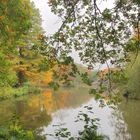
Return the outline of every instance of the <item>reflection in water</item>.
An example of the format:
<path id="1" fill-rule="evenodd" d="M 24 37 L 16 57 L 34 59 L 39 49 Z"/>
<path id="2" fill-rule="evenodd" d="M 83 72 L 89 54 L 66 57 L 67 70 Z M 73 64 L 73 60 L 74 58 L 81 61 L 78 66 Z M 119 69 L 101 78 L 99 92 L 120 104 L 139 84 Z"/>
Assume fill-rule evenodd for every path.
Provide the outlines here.
<path id="1" fill-rule="evenodd" d="M 56 126 L 52 126 L 55 124 L 56 125 L 64 124 L 63 125 L 64 128 L 68 128 L 69 132 L 71 132 L 72 136 L 74 136 L 78 135 L 78 131 L 80 131 L 84 129 L 83 127 L 83 123 L 81 122 L 79 122 L 75 123 L 75 121 L 80 111 L 81 111 L 87 114 L 92 118 L 98 118 L 100 119 L 99 124 L 101 124 L 98 129 L 99 133 L 109 137 L 110 139 L 111 140 L 129 140 L 131 139 L 131 135 L 127 132 L 127 126 L 123 120 L 123 118 L 124 117 L 120 116 L 119 111 L 117 112 L 107 106 L 102 108 L 100 107 L 99 106 L 99 102 L 98 102 L 93 99 L 92 99 L 87 102 L 81 105 L 81 106 L 74 109 L 71 108 L 67 109 L 61 109 L 54 113 L 53 114 L 53 118 L 52 122 L 47 126 L 49 127 L 45 127 L 44 130 L 47 134 L 52 134 L 57 128 Z M 93 114 L 90 114 L 85 107 L 87 107 L 85 106 L 92 107 Z M 48 140 L 54 140 L 54 137 L 52 137 L 48 136 Z M 65 138 L 64 140 L 66 140 Z"/>
<path id="2" fill-rule="evenodd" d="M 131 134 L 132 136 L 132 140 L 140 140 L 140 101 L 138 100 L 128 100 L 128 102 L 123 102 L 119 107 L 122 112 L 122 113 L 124 117 L 125 122 L 128 124 L 128 130 Z"/>
<path id="3" fill-rule="evenodd" d="M 26 105 L 24 102 L 25 101 L 17 101 L 16 104 L 16 115 L 19 116 L 20 121 L 26 128 L 30 128 L 34 129 L 39 128 L 45 126 L 49 125 L 48 124 L 51 120 L 51 115 L 49 115 L 45 109 L 42 109 L 43 106 L 41 104 L 35 105 L 37 104 L 33 104 L 32 106 L 27 103 Z"/>
<path id="4" fill-rule="evenodd" d="M 110 137 L 110 140 L 131 140 L 131 137 L 128 131 L 132 134 L 132 140 L 139 140 L 140 134 L 139 132 L 140 128 L 139 122 L 140 120 L 140 114 L 134 112 L 139 112 L 140 102 L 132 102 L 124 103 L 119 107 L 120 111 L 112 109 L 108 107 L 103 108 L 99 107 L 99 103 L 94 100 L 88 93 L 88 88 L 64 88 L 57 91 L 47 90 L 40 94 L 27 96 L 20 98 L 16 100 L 4 101 L 0 103 L 0 125 L 4 126 L 9 125 L 14 113 L 19 116 L 19 120 L 23 125 L 24 127 L 39 131 L 44 131 L 44 133 L 53 133 L 56 128 L 52 126 L 62 123 L 66 126 L 73 135 L 77 135 L 78 131 L 83 129 L 83 123 L 79 122 L 75 123 L 76 118 L 80 110 L 86 114 L 85 106 L 90 106 L 94 109 L 91 110 L 94 112 L 91 117 L 95 117 L 100 118 L 100 124 L 98 131 L 101 133 Z M 52 137 L 48 137 L 48 140 L 55 140 Z M 126 122 L 128 125 L 127 127 Z"/>
<path id="5" fill-rule="evenodd" d="M 83 89 L 80 93 L 79 91 L 81 90 L 77 89 L 72 90 L 68 89 L 60 89 L 60 90 L 56 92 L 52 92 L 52 90 L 47 90 L 43 93 L 39 95 L 33 95 L 18 99 L 15 102 L 14 100 L 1 102 L 0 107 L 0 125 L 9 125 L 13 116 L 13 114 L 17 114 L 15 115 L 19 116 L 19 120 L 23 125 L 24 127 L 29 128 L 35 129 L 46 126 L 51 122 L 52 118 L 52 113 L 60 109 L 72 107 L 76 107 L 78 106 L 87 100 L 91 99 L 90 98 L 90 97 L 87 93 L 87 89 Z M 73 94 L 73 91 L 78 92 L 75 94 Z"/>
<path id="6" fill-rule="evenodd" d="M 117 109 L 115 109 L 112 114 L 111 124 L 115 129 L 114 134 L 115 140 L 131 140 L 131 135 L 128 131 L 128 128 L 126 122 L 125 122 L 121 111 Z"/>

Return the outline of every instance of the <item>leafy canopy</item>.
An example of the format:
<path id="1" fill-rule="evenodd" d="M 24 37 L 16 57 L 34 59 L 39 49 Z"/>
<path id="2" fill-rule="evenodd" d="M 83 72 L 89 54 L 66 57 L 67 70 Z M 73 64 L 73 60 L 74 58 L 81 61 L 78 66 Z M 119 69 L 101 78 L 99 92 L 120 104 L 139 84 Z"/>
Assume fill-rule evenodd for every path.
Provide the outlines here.
<path id="1" fill-rule="evenodd" d="M 106 8 L 102 9 L 100 6 L 100 1 L 98 0 L 49 0 L 49 4 L 51 7 L 53 12 L 59 16 L 62 20 L 62 24 L 59 30 L 55 33 L 53 37 L 55 39 L 51 43 L 61 52 L 66 53 L 70 53 L 72 49 L 78 52 L 82 62 L 86 63 L 89 67 L 93 66 L 97 63 L 106 64 L 109 66 L 109 64 L 120 66 L 122 66 L 122 63 L 127 61 L 127 41 L 131 38 L 133 33 L 134 33 L 134 29 L 138 29 L 140 17 L 140 8 L 139 4 L 140 4 L 139 0 L 116 0 L 112 8 Z M 105 3 L 105 0 L 101 1 Z"/>

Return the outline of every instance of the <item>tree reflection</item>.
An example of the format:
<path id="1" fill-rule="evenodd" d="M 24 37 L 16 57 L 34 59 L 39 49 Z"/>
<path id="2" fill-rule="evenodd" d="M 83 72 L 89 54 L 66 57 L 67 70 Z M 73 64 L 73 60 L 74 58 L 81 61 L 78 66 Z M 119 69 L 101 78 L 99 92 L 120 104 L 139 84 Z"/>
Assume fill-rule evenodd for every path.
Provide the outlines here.
<path id="1" fill-rule="evenodd" d="M 121 111 L 117 109 L 115 109 L 112 113 L 111 125 L 116 127 L 113 128 L 115 128 L 114 133 L 115 140 L 131 140 L 131 136 L 129 132 L 128 131 L 128 127 L 125 121 Z"/>
<path id="2" fill-rule="evenodd" d="M 16 104 L 16 112 L 20 119 L 20 122 L 25 126 L 23 127 L 34 129 L 34 130 L 38 128 L 40 128 L 44 126 L 47 126 L 51 121 L 52 120 L 51 115 L 49 115 L 47 111 L 41 103 L 40 104 L 38 98 L 32 98 L 33 103 L 31 105 L 29 101 L 26 103 L 23 101 L 17 101 Z"/>
<path id="3" fill-rule="evenodd" d="M 122 102 L 120 106 L 119 107 L 120 110 L 122 111 L 124 119 L 128 126 L 128 129 L 132 136 L 132 139 L 135 140 L 139 140 L 140 138 L 140 112 L 139 114 L 140 108 L 140 101 L 138 100 L 128 100 L 128 102 Z"/>
<path id="4" fill-rule="evenodd" d="M 38 138 L 43 131 L 44 127 L 47 127 L 52 120 L 52 114 L 58 110 L 60 109 L 73 108 L 79 107 L 81 104 L 87 101 L 91 98 L 90 95 L 86 94 L 88 93 L 88 89 L 76 88 L 72 89 L 64 88 L 66 89 L 61 89 L 57 91 L 54 92 L 53 90 L 47 89 L 41 94 L 35 95 L 26 96 L 21 98 L 16 99 L 18 100 L 5 101 L 1 104 L 0 105 L 0 125 L 5 127 L 6 126 L 10 126 L 11 122 L 12 119 L 13 121 L 13 114 L 17 114 L 15 115 L 18 116 L 18 119 L 23 128 L 32 130 L 37 134 Z"/>

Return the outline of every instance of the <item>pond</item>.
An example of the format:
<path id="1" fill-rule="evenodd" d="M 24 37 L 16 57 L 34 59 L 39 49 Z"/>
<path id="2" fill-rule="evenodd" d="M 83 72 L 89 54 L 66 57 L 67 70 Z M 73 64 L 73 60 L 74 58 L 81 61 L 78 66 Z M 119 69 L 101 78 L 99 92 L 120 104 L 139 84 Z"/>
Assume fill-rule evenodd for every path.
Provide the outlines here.
<path id="1" fill-rule="evenodd" d="M 140 107 L 140 101 L 132 101 L 124 102 L 118 107 L 116 107 L 120 109 L 113 109 L 107 106 L 101 108 L 99 101 L 96 101 L 92 96 L 88 94 L 88 88 L 81 87 L 73 88 L 62 88 L 57 91 L 53 91 L 47 88 L 42 94 L 34 94 L 29 96 L 25 96 L 21 98 L 17 98 L 16 100 L 8 100 L 0 102 L 0 126 L 4 126 L 9 125 L 14 114 L 15 114 L 19 117 L 19 121 L 23 124 L 24 127 L 34 130 L 42 129 L 42 134 L 54 134 L 54 132 L 59 126 L 56 125 L 61 125 L 69 130 L 74 137 L 78 134 L 78 131 L 83 129 L 83 122 L 75 122 L 79 113 L 81 111 L 87 114 L 91 117 L 100 119 L 98 128 L 98 132 L 109 137 L 112 140 L 139 140 L 140 136 L 140 115 L 139 111 Z M 51 136 L 47 135 L 45 140 L 55 140 L 55 138 Z M 90 112 L 87 109 L 87 107 L 91 107 Z M 94 113 L 90 113 L 91 111 Z"/>

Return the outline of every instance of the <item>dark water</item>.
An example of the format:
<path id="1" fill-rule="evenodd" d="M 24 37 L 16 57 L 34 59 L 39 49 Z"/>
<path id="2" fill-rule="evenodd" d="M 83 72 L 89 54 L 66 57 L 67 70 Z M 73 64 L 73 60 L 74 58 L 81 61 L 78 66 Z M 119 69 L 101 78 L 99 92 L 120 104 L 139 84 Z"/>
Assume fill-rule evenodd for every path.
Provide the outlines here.
<path id="1" fill-rule="evenodd" d="M 130 100 L 126 102 L 124 102 L 122 103 L 119 108 L 122 112 L 122 114 L 127 125 L 127 128 L 130 133 L 132 137 L 132 140 L 140 140 L 140 100 Z"/>
<path id="2" fill-rule="evenodd" d="M 3 126 L 9 125 L 14 114 L 19 115 L 19 120 L 25 128 L 29 128 L 35 130 L 42 129 L 42 134 L 53 134 L 56 128 L 57 127 L 53 125 L 58 125 L 63 124 L 63 127 L 67 127 L 70 132 L 75 136 L 77 135 L 78 131 L 83 129 L 83 122 L 75 122 L 76 119 L 79 112 L 81 111 L 88 114 L 88 111 L 86 110 L 86 106 L 91 106 L 94 113 L 90 114 L 89 113 L 90 117 L 96 117 L 100 119 L 100 124 L 98 129 L 99 133 L 106 135 L 112 140 L 140 140 L 140 101 L 135 101 L 125 102 L 120 105 L 119 109 L 114 110 L 108 107 L 109 106 L 103 107 L 99 107 L 99 102 L 95 101 L 93 97 L 88 94 L 88 88 L 71 88 L 69 89 L 65 88 L 58 91 L 47 90 L 41 94 L 32 95 L 19 98 L 15 100 L 10 100 L 4 101 L 0 103 L 0 125 Z M 55 140 L 55 137 L 47 136 L 46 140 Z"/>

